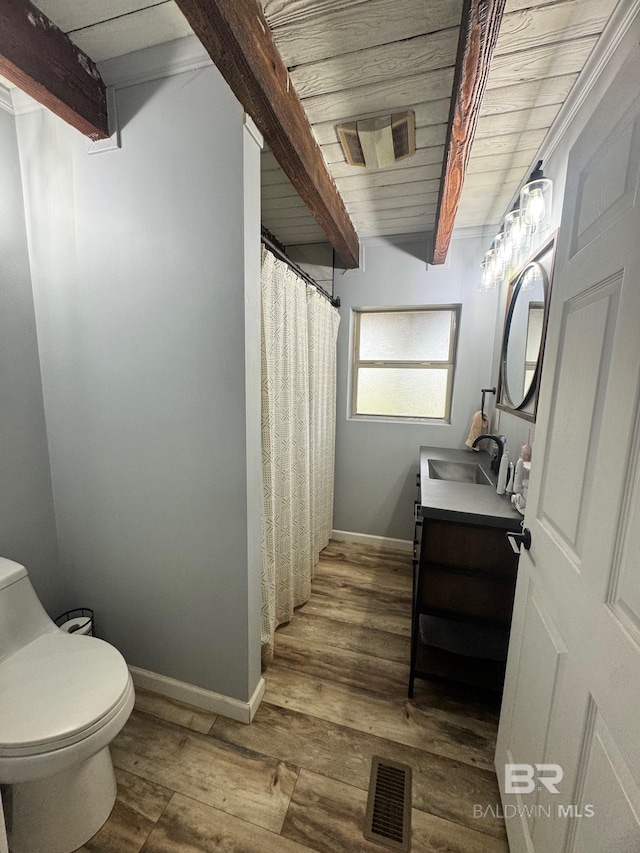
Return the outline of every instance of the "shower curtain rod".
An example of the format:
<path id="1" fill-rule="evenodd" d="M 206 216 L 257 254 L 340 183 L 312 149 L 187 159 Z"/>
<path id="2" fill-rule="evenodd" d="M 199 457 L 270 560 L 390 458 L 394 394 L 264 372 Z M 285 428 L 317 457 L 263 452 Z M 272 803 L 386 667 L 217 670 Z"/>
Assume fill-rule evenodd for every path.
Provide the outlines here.
<path id="1" fill-rule="evenodd" d="M 297 264 L 290 259 L 286 254 L 284 248 L 268 230 L 262 226 L 261 231 L 261 242 L 279 259 L 288 265 L 293 271 L 314 288 L 331 303 L 333 307 L 340 308 L 340 297 L 334 297 L 325 290 L 309 275 Z"/>

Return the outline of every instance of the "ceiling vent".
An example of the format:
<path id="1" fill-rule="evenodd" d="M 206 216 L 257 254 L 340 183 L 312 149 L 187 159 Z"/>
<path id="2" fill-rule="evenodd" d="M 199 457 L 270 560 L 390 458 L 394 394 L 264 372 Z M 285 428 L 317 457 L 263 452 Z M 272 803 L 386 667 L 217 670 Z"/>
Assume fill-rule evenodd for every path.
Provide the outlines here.
<path id="1" fill-rule="evenodd" d="M 335 127 L 347 161 L 350 165 L 371 168 L 384 168 L 409 157 L 415 153 L 415 115 L 412 111 L 344 123 Z"/>

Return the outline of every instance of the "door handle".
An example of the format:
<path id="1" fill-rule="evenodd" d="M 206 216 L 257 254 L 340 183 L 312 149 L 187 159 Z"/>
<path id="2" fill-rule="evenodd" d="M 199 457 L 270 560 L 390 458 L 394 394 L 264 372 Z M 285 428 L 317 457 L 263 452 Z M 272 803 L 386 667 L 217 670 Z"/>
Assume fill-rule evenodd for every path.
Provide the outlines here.
<path id="1" fill-rule="evenodd" d="M 524 526 L 522 532 L 523 533 L 507 532 L 507 537 L 514 553 L 519 554 L 522 545 L 526 551 L 530 550 L 531 546 L 531 533 L 529 529 Z"/>

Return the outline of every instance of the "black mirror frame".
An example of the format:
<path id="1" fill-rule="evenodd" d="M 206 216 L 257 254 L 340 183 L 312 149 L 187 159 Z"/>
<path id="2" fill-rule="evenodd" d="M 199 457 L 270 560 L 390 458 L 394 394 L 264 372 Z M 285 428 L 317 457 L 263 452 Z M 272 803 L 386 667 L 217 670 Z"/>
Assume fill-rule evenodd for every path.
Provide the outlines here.
<path id="1" fill-rule="evenodd" d="M 513 318 L 518 298 L 523 288 L 524 278 L 529 269 L 536 268 L 540 271 L 543 289 L 543 300 L 540 304 L 543 310 L 543 327 L 544 325 L 544 310 L 549 298 L 549 278 L 546 270 L 538 261 L 530 261 L 522 267 L 517 275 L 511 280 L 510 285 L 513 289 L 509 303 L 503 333 L 501 367 L 501 396 L 504 400 L 504 405 L 508 406 L 515 411 L 523 410 L 527 407 L 535 392 L 537 385 L 537 373 L 543 339 L 542 328 L 536 361 L 535 371 L 520 403 L 516 405 L 513 400 L 509 389 L 508 362 L 509 343 L 511 339 Z"/>
<path id="2" fill-rule="evenodd" d="M 544 243 L 537 247 L 533 252 L 509 279 L 508 296 L 502 337 L 496 408 L 533 423 L 536 421 L 539 390 L 544 354 L 552 287 L 556 248 L 557 229 Z M 534 263 L 540 264 L 546 255 L 550 255 L 549 264 L 542 267 L 547 275 L 544 284 L 545 296 L 540 347 L 535 372 L 529 388 L 522 402 L 517 406 L 511 405 L 506 389 L 506 358 L 510 323 L 515 304 L 515 300 L 520 289 L 520 278 L 527 267 Z M 524 411 L 532 403 L 532 410 Z"/>

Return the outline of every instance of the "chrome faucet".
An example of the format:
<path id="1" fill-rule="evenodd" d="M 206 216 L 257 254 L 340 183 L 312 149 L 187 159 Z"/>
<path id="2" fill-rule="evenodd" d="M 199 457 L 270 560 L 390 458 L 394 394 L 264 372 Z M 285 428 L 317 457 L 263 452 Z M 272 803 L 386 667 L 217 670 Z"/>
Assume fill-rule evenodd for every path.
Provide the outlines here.
<path id="1" fill-rule="evenodd" d="M 502 439 L 495 435 L 491 434 L 480 434 L 473 442 L 472 446 L 474 449 L 481 440 L 490 439 L 496 443 L 497 449 L 497 455 L 492 459 L 490 467 L 492 472 L 497 475 L 499 472 L 500 464 L 504 450 L 504 444 Z"/>

